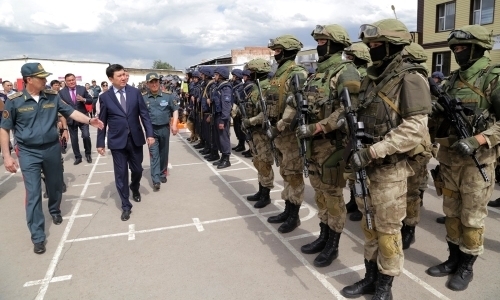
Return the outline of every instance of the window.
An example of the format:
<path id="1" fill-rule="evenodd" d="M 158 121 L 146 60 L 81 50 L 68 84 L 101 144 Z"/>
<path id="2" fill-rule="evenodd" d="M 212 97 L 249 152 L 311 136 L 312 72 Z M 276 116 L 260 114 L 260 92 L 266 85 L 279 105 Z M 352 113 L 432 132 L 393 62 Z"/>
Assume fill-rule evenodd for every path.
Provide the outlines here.
<path id="1" fill-rule="evenodd" d="M 438 71 L 443 73 L 446 76 L 448 76 L 450 72 L 451 58 L 451 51 L 446 51 L 448 52 L 439 52 L 433 53 L 432 70 L 432 72 Z"/>
<path id="2" fill-rule="evenodd" d="M 489 24 L 493 23 L 494 8 L 495 0 L 473 0 L 471 13 L 472 15 L 472 24 L 482 25 Z"/>
<path id="3" fill-rule="evenodd" d="M 437 6 L 437 30 L 435 31 L 446 31 L 453 30 L 455 26 L 455 16 L 456 12 L 455 7 L 455 2 L 450 2 L 442 4 L 441 4 Z"/>

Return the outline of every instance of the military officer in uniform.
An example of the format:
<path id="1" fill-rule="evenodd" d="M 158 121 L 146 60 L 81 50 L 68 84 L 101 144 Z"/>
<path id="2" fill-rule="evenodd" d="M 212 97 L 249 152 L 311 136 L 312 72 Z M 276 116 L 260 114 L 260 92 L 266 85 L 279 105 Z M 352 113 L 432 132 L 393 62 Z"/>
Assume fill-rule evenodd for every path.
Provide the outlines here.
<path id="1" fill-rule="evenodd" d="M 178 99 L 177 95 L 169 91 L 165 93 L 160 91 L 160 85 L 158 73 L 147 73 L 146 80 L 149 92 L 143 94 L 144 100 L 148 109 L 153 127 L 153 134 L 156 142 L 150 146 L 150 168 L 154 191 L 160 190 L 160 183 L 167 183 L 167 176 L 170 130 L 174 136 L 178 131 L 177 127 L 178 115 Z M 171 116 L 173 119 L 171 126 L 170 124 Z"/>
<path id="2" fill-rule="evenodd" d="M 212 91 L 211 104 L 213 107 L 213 113 L 212 118 L 214 118 L 213 135 L 218 149 L 222 154 L 219 161 L 214 162 L 213 165 L 216 165 L 219 170 L 231 166 L 229 159 L 231 154 L 230 137 L 230 133 L 229 129 L 230 125 L 230 115 L 232 107 L 232 93 L 233 91 L 231 83 L 229 80 L 229 72 L 226 67 L 217 67 L 214 71 L 214 78 L 216 86 Z"/>
<path id="3" fill-rule="evenodd" d="M 245 107 L 248 118 L 242 120 L 244 128 L 251 131 L 256 153 L 253 153 L 253 164 L 258 172 L 258 176 L 259 190 L 253 195 L 247 196 L 247 200 L 252 201 L 257 201 L 254 205 L 255 208 L 262 208 L 266 206 L 270 203 L 270 192 L 274 187 L 274 172 L 272 166 L 274 162 L 273 155 L 270 144 L 270 140 L 265 131 L 262 129 L 263 115 L 259 101 L 259 88 L 254 82 L 259 80 L 262 93 L 266 93 L 269 88 L 269 80 L 267 76 L 271 69 L 271 65 L 265 59 L 253 59 L 246 64 L 245 69 L 248 73 L 249 78 L 253 82 L 249 84 L 252 88 L 247 97 L 246 96 Z M 252 147 L 248 150 L 252 151 Z"/>
<path id="4" fill-rule="evenodd" d="M 298 139 L 306 139 L 310 151 L 306 158 L 309 164 L 308 170 L 309 178 L 315 193 L 315 200 L 318 207 L 318 216 L 320 220 L 320 235 L 316 240 L 301 247 L 302 252 L 308 254 L 320 253 L 313 262 L 316 267 L 325 267 L 331 264 L 338 256 L 338 247 L 341 234 L 345 225 L 346 213 L 346 208 L 343 196 L 343 189 L 346 183 L 343 177 L 345 162 L 342 160 L 346 135 L 340 131 L 337 124 L 343 111 L 339 98 L 342 88 L 347 87 L 353 100 L 357 98 L 360 86 L 360 76 L 354 64 L 348 60 L 342 60 L 342 51 L 351 45 L 350 39 L 346 30 L 341 25 L 333 24 L 324 26 L 318 24 L 311 34 L 317 42 L 318 63 L 316 72 L 307 82 L 304 91 L 304 95 L 307 99 L 309 113 L 306 118 L 307 124 L 297 128 L 296 132 Z M 295 110 L 299 109 L 295 101 L 290 101 L 286 103 Z"/>
<path id="5" fill-rule="evenodd" d="M 303 86 L 308 74 L 304 67 L 295 64 L 295 59 L 298 52 L 303 46 L 301 42 L 295 37 L 291 35 L 284 35 L 270 41 L 268 47 L 275 52 L 274 57 L 278 64 L 278 68 L 273 76 L 270 80 L 270 87 L 265 96 L 267 103 L 267 116 L 271 122 L 270 135 L 275 141 L 280 168 L 280 173 L 283 178 L 284 184 L 284 189 L 281 194 L 286 203 L 284 214 L 269 217 L 267 222 L 274 223 L 282 223 L 278 230 L 281 233 L 287 233 L 292 231 L 300 225 L 299 210 L 304 198 L 304 193 L 303 160 L 299 154 L 299 148 L 295 131 L 290 125 L 295 117 L 295 109 L 286 109 L 286 99 L 293 94 L 294 91 L 291 86 L 291 80 L 295 75 L 299 76 L 299 84 Z"/>
<path id="6" fill-rule="evenodd" d="M 89 117 L 75 110 L 61 100 L 56 91 L 45 89 L 47 78 L 52 74 L 45 71 L 41 64 L 33 62 L 24 64 L 20 70 L 26 87 L 23 91 L 10 95 L 5 107 L 0 132 L 0 139 L 6 170 L 12 173 L 17 173 L 18 165 L 9 152 L 9 133 L 13 129 L 19 152 L 19 164 L 23 174 L 26 193 L 26 214 L 28 227 L 31 233 L 31 239 L 34 245 L 34 253 L 41 254 L 45 252 L 45 220 L 42 207 L 41 182 L 41 171 L 49 175 L 46 179 L 47 193 L 49 197 L 48 206 L 54 224 L 59 225 L 62 221 L 60 206 L 62 194 L 62 186 L 63 180 L 59 136 L 56 124 L 58 120 L 58 111 L 66 118 L 70 117 L 78 122 L 91 125 L 103 129 L 103 124 L 99 119 Z"/>
<path id="7" fill-rule="evenodd" d="M 372 212 L 372 229 L 367 225 L 365 208 L 363 199 L 356 197 L 357 205 L 363 213 L 362 228 L 365 238 L 364 253 L 366 273 L 363 279 L 342 289 L 341 294 L 347 298 L 354 298 L 364 294 L 374 294 L 372 299 L 381 300 L 393 299 L 391 290 L 394 277 L 400 275 L 403 269 L 404 257 L 401 234 L 402 221 L 406 214 L 407 177 L 415 175 L 407 161 L 408 156 L 414 155 L 428 131 L 427 125 L 428 115 L 431 111 L 431 102 L 426 69 L 419 64 L 404 61 L 402 55 L 403 48 L 411 43 L 411 35 L 405 25 L 396 19 L 386 19 L 370 24 L 361 25 L 359 38 L 370 48 L 370 54 L 373 64 L 367 70 L 367 76 L 362 80 L 359 96 L 359 104 L 355 106 L 358 122 L 363 122 L 365 134 L 374 138 L 372 141 L 363 140 L 364 148 L 353 153 L 349 161 L 350 168 L 355 171 L 365 168 L 368 180 L 367 210 Z"/>
<path id="8" fill-rule="evenodd" d="M 445 215 L 446 238 L 449 250 L 449 255 L 446 261 L 427 270 L 429 275 L 438 277 L 452 275 L 446 286 L 452 290 L 461 291 L 466 289 L 473 277 L 473 266 L 478 256 L 484 252 L 484 243 L 485 220 L 488 211 L 486 207 L 494 189 L 495 169 L 500 138 L 500 123 L 494 121 L 500 117 L 500 67 L 491 63 L 485 52 L 492 49 L 493 44 L 491 31 L 479 25 L 468 25 L 450 32 L 448 39 L 448 43 L 460 68 L 451 73 L 449 80 L 443 84 L 443 90 L 453 98 L 461 99 L 466 113 L 466 121 L 472 137 L 457 141 L 455 130 L 446 120 L 440 117 L 441 109 L 438 104 L 432 118 L 438 120 L 436 137 L 435 141 L 440 144 L 437 159 L 439 163 L 439 174 L 434 179 L 437 192 L 443 194 L 443 208 Z M 483 178 L 470 155 L 476 156 L 487 178 Z"/>

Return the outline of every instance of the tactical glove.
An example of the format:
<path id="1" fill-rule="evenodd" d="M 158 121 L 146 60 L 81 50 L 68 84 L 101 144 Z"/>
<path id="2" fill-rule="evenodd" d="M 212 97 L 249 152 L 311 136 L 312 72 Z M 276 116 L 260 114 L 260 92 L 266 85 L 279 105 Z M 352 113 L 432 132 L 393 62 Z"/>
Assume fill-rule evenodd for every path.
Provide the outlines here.
<path id="1" fill-rule="evenodd" d="M 276 127 L 272 126 L 267 130 L 266 134 L 268 137 L 268 138 L 272 140 L 279 135 L 280 132 Z"/>
<path id="2" fill-rule="evenodd" d="M 311 137 L 313 136 L 315 131 L 316 131 L 316 123 L 313 123 L 313 124 L 298 126 L 296 129 L 296 134 L 297 138 L 302 139 L 306 138 Z"/>
<path id="3" fill-rule="evenodd" d="M 250 120 L 248 118 L 244 118 L 242 121 L 242 124 L 245 129 L 246 129 L 252 126 Z"/>
<path id="4" fill-rule="evenodd" d="M 474 136 L 468 138 L 462 139 L 454 143 L 454 144 L 450 147 L 454 149 L 463 156 L 468 156 L 474 153 L 474 151 L 478 149 L 480 146 L 479 142 L 477 140 Z"/>
<path id="5" fill-rule="evenodd" d="M 365 148 L 354 153 L 351 158 L 350 161 L 351 168 L 355 171 L 358 171 L 371 163 L 372 159 L 370 152 L 370 148 Z"/>

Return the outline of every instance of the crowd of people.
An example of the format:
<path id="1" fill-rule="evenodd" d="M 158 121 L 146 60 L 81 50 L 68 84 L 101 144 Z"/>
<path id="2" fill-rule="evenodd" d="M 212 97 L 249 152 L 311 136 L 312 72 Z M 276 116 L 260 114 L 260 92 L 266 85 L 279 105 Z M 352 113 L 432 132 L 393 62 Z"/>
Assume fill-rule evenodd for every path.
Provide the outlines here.
<path id="1" fill-rule="evenodd" d="M 147 142 L 151 156 L 151 175 L 155 191 L 166 181 L 169 133 L 176 134 L 178 118 L 186 117 L 191 135 L 188 140 L 218 169 L 229 168 L 231 151 L 242 152 L 251 159 L 258 172 L 259 187 L 255 194 L 247 197 L 259 209 L 271 204 L 270 194 L 275 180 L 273 165 L 278 166 L 284 185 L 280 198 L 286 201 L 284 211 L 267 219 L 268 223 L 279 223 L 279 233 L 288 233 L 300 226 L 299 209 L 304 200 L 304 178 L 309 178 L 317 205 L 320 231 L 319 237 L 301 247 L 303 254 L 316 254 L 315 267 L 328 267 L 339 255 L 339 243 L 348 212 L 352 214 L 350 219 L 360 221 L 365 238 L 364 253 L 365 275 L 363 279 L 340 290 L 344 297 L 351 298 L 374 293 L 373 299 L 392 299 L 392 280 L 403 272 L 404 252 L 414 242 L 429 171 L 427 166 L 433 156 L 440 164 L 431 172 L 437 194 L 443 197 L 444 222 L 449 253 L 447 260 L 425 271 L 433 277 L 451 275 L 446 287 L 456 291 L 466 290 L 472 278 L 474 262 L 483 252 L 486 209 L 494 188 L 500 130 L 496 118 L 500 113 L 500 68 L 492 64 L 484 52 L 492 49 L 492 33 L 477 24 L 450 31 L 448 43 L 460 68 L 445 78 L 439 71 L 430 74 L 425 64 L 427 58 L 421 46 L 414 42 L 406 26 L 394 18 L 360 26 L 359 43 L 352 43 L 345 28 L 337 24 L 315 26 L 310 36 L 317 42 L 318 68 L 312 72 L 294 62 L 303 45 L 294 35 L 284 35 L 270 40 L 268 46 L 274 53 L 277 68 L 273 73 L 271 64 L 263 59 L 253 59 L 246 63 L 243 70 L 204 66 L 187 72 L 188 90 L 182 90 L 179 80 L 165 80 L 155 73 L 148 74 L 140 90 L 128 85 L 127 73 L 121 65 L 110 65 L 105 72 L 112 86 L 107 90 L 107 83 L 83 87 L 77 85 L 73 74 L 66 75 L 64 88 L 57 91 L 58 82 L 52 81 L 52 90 L 44 90 L 47 74 L 39 64 L 25 64 L 21 70 L 26 86 L 25 90 L 10 95 L 4 110 L 0 136 L 6 169 L 14 173 L 18 165 L 8 153 L 8 131 L 14 130 L 28 195 L 27 217 L 36 253 L 45 252 L 40 190 L 40 171 L 52 173 L 46 180 L 50 212 L 56 225 L 62 222 L 58 205 L 61 199 L 62 179 L 60 155 L 50 151 L 59 147 L 56 131 L 57 111 L 61 116 L 60 130 L 69 130 L 76 165 L 83 159 L 78 147 L 78 127 L 81 131 L 87 162 L 92 162 L 89 125 L 99 128 L 96 147 L 99 154 L 105 155 L 105 139 L 113 157 L 116 186 L 122 202 L 121 220 L 127 221 L 131 215 L 130 188 L 134 201 L 141 201 L 139 189 L 142 174 L 143 146 Z M 54 107 L 44 120 L 28 122 L 30 112 Z M 231 118 L 238 143 L 231 149 L 230 130 Z M 343 190 L 347 186 L 351 191 L 350 201 L 344 201 Z M 453 116 L 464 124 L 463 130 L 457 128 Z M 488 205 L 498 206 L 500 201 L 496 199 Z M 86 110 L 85 105 L 93 105 L 92 111 Z M 131 171 L 131 182 L 129 186 L 128 167 Z M 43 105 L 32 105 L 42 100 Z"/>

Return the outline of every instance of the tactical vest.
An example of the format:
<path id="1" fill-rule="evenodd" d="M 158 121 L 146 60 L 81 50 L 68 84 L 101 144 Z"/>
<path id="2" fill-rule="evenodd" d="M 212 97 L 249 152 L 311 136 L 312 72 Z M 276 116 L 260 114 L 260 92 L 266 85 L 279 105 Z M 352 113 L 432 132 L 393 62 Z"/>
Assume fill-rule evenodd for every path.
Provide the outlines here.
<path id="1" fill-rule="evenodd" d="M 401 88 L 401 82 L 406 74 L 411 73 L 420 73 L 427 78 L 427 72 L 420 64 L 403 62 L 388 74 L 377 84 L 368 77 L 362 81 L 359 95 L 360 103 L 357 109 L 359 122 L 364 122 L 365 132 L 373 137 L 375 143 L 383 139 L 388 132 L 402 123 L 402 118 L 399 111 L 399 96 Z"/>
<path id="2" fill-rule="evenodd" d="M 285 108 L 286 82 L 293 70 L 297 65 L 292 62 L 287 68 L 279 77 L 275 76 L 270 80 L 270 86 L 265 95 L 267 110 L 267 114 L 271 122 L 274 123 L 281 119 L 283 113 Z"/>
<path id="3" fill-rule="evenodd" d="M 258 87 L 256 83 L 253 83 L 250 85 L 251 89 L 246 98 L 245 105 L 246 110 L 248 118 L 257 116 L 260 112 L 259 95 Z M 260 82 L 261 89 L 263 94 L 266 94 L 270 87 L 269 82 L 266 78 L 266 80 Z M 267 106 L 267 101 L 266 104 Z"/>
<path id="4" fill-rule="evenodd" d="M 215 107 L 215 113 L 221 113 L 222 111 L 222 106 L 221 91 L 224 87 L 228 87 L 232 89 L 232 87 L 231 83 L 227 80 L 222 82 L 215 87 L 213 88 L 212 93 L 211 101 Z"/>
<path id="5" fill-rule="evenodd" d="M 243 82 L 239 82 L 239 83 L 233 86 L 232 88 L 233 92 L 232 103 L 233 104 L 237 103 L 241 98 L 241 101 L 243 101 L 242 96 Z"/>
<path id="6" fill-rule="evenodd" d="M 333 69 L 329 69 L 323 73 L 316 73 L 308 79 L 304 91 L 304 95 L 307 99 L 308 103 L 308 123 L 315 123 L 328 117 L 334 111 L 334 105 L 333 101 L 336 96 L 331 95 L 330 79 L 343 69 L 345 64 L 351 62 L 347 61 L 341 61 Z"/>
<path id="7" fill-rule="evenodd" d="M 472 131 L 472 136 L 486 130 L 494 124 L 496 120 L 496 116 L 490 111 L 491 103 L 484 91 L 486 90 L 488 85 L 493 79 L 490 75 L 496 76 L 500 76 L 500 65 L 487 65 L 468 80 L 461 77 L 459 70 L 452 72 L 450 80 L 443 85 L 443 90 L 448 93 L 454 98 L 460 99 L 464 108 L 464 114 Z M 454 135 L 454 129 L 445 121 L 439 128 L 437 134 L 437 138 Z"/>

